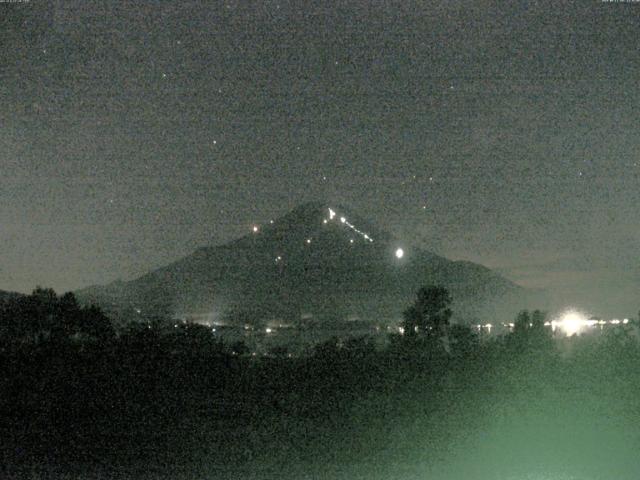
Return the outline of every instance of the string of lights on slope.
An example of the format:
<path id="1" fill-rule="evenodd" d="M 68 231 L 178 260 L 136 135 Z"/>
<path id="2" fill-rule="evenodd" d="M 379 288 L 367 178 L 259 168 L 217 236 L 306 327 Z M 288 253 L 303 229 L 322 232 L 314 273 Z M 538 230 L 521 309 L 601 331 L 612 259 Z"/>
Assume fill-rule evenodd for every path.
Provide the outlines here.
<path id="1" fill-rule="evenodd" d="M 358 229 L 352 224 L 348 222 L 344 216 L 340 216 L 340 222 L 350 228 L 355 232 L 362 236 L 364 240 L 373 243 L 374 240 L 367 234 L 363 232 Z M 329 221 L 333 220 L 336 216 L 336 212 L 329 207 Z"/>
<path id="2" fill-rule="evenodd" d="M 362 237 L 366 241 L 372 243 L 374 242 L 373 238 L 366 233 L 360 230 L 348 221 L 344 216 L 340 216 L 340 222 Z M 332 208 L 328 208 L 329 218 L 323 219 L 323 224 L 327 224 L 329 222 L 334 220 L 337 216 L 336 212 Z M 402 248 L 398 248 L 395 252 L 395 256 L 399 259 L 404 256 L 404 252 Z M 259 227 L 255 224 L 252 228 L 253 233 L 255 234 L 259 232 Z M 278 263 L 282 261 L 283 259 L 281 255 L 275 256 L 275 262 Z M 307 238 L 305 244 L 311 244 L 312 240 L 311 238 Z M 354 243 L 354 239 L 350 239 L 350 243 Z M 271 219 L 270 224 L 275 223 Z"/>

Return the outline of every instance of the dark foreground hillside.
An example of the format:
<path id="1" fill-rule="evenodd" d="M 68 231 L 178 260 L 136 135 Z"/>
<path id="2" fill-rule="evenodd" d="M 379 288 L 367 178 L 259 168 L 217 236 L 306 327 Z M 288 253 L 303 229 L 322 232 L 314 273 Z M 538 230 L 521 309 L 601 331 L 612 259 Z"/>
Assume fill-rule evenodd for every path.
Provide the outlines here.
<path id="1" fill-rule="evenodd" d="M 149 335 L 144 344 L 115 342 L 108 346 L 49 345 L 1 354 L 2 478 L 65 478 L 304 479 L 419 479 L 539 479 L 636 479 L 640 473 L 640 348 L 627 334 L 612 334 L 599 339 L 574 338 L 563 344 L 530 344 L 511 337 L 482 345 L 460 343 L 451 357 L 439 352 L 436 344 L 397 342 L 384 352 L 376 351 L 363 340 L 344 345 L 324 344 L 312 358 L 244 358 L 213 349 L 189 349 L 166 345 Z"/>

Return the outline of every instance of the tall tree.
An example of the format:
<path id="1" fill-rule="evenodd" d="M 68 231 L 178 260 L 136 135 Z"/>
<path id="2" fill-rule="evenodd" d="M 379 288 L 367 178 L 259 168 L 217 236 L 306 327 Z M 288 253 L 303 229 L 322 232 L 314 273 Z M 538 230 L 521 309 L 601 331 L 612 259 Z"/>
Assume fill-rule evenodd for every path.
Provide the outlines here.
<path id="1" fill-rule="evenodd" d="M 526 335 L 530 327 L 531 322 L 531 318 L 530 314 L 528 310 L 521 310 L 518 314 L 515 320 L 513 333 L 518 336 L 522 336 Z"/>
<path id="2" fill-rule="evenodd" d="M 93 305 L 82 309 L 80 317 L 79 333 L 81 333 L 92 337 L 102 342 L 110 340 L 115 337 L 115 332 L 109 319 L 98 306 Z"/>
<path id="3" fill-rule="evenodd" d="M 414 304 L 403 312 L 404 319 L 403 326 L 406 334 L 413 335 L 417 333 L 421 333 L 437 335 L 442 335 L 446 333 L 446 328 L 452 315 L 452 311 L 450 307 L 452 302 L 451 296 L 446 288 L 441 286 L 427 286 L 419 289 Z"/>
<path id="4" fill-rule="evenodd" d="M 531 317 L 531 326 L 534 331 L 540 331 L 544 330 L 544 323 L 546 319 L 546 313 L 537 309 L 532 312 Z"/>

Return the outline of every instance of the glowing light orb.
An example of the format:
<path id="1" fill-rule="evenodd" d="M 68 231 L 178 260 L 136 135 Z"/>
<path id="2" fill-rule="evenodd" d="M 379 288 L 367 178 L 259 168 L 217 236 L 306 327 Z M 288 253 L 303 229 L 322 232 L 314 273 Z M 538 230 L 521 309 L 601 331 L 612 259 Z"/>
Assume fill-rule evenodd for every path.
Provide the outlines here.
<path id="1" fill-rule="evenodd" d="M 258 226 L 253 225 L 255 226 L 252 227 L 252 231 L 255 233 L 257 233 L 259 230 Z"/>
<path id="2" fill-rule="evenodd" d="M 345 217 L 341 217 L 340 219 L 341 223 L 346 223 L 346 219 Z"/>
<path id="3" fill-rule="evenodd" d="M 588 325 L 587 319 L 581 314 L 577 312 L 573 311 L 569 311 L 558 321 L 553 323 L 564 331 L 567 336 L 571 336 L 579 333 L 582 329 Z"/>
<path id="4" fill-rule="evenodd" d="M 398 248 L 395 252 L 395 254 L 396 258 L 400 259 L 403 258 L 404 254 L 404 252 L 402 248 Z"/>

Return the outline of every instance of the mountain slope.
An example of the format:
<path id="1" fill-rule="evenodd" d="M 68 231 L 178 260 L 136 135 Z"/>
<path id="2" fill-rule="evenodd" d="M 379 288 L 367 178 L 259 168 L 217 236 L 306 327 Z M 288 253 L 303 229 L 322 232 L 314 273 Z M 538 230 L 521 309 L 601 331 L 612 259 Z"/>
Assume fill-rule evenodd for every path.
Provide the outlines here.
<path id="1" fill-rule="evenodd" d="M 184 258 L 130 282 L 118 282 L 102 287 L 91 287 L 77 293 L 81 300 L 95 302 L 112 311 L 140 310 L 167 315 L 207 313 L 212 321 L 241 321 L 276 318 L 290 323 L 312 318 L 318 321 L 338 321 L 355 317 L 383 322 L 397 320 L 419 287 L 428 284 L 442 284 L 450 289 L 456 302 L 455 309 L 462 320 L 496 313 L 495 307 L 525 297 L 525 290 L 483 266 L 467 262 L 451 261 L 427 251 L 407 245 L 344 208 L 315 202 L 301 205 L 278 220 L 261 227 L 257 231 L 224 245 L 202 248 Z M 399 258 L 397 249 L 402 249 L 403 255 Z"/>

